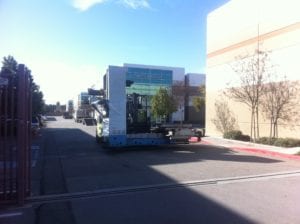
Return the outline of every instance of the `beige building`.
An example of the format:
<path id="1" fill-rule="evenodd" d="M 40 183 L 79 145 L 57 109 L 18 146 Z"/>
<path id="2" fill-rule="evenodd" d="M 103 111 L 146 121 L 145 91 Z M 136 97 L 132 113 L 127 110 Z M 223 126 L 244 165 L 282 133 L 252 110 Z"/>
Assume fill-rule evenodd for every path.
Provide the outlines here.
<path id="1" fill-rule="evenodd" d="M 237 57 L 249 55 L 253 54 L 257 48 L 264 51 L 270 51 L 270 61 L 275 66 L 277 75 L 286 75 L 289 80 L 300 80 L 300 15 L 299 11 L 300 5 L 300 0 L 232 0 L 210 13 L 207 18 L 207 64 L 206 68 L 207 80 L 206 126 L 208 135 L 221 135 L 212 122 L 215 117 L 215 101 L 222 98 L 222 92 L 238 79 L 237 75 L 233 70 L 232 66 L 235 62 Z M 251 118 L 249 109 L 244 104 L 236 102 L 228 98 L 225 98 L 238 121 L 238 126 L 241 131 L 246 134 L 250 134 L 250 122 Z M 284 125 L 279 125 L 279 137 L 289 137 L 300 138 L 300 123 Z M 260 136 L 268 136 L 270 122 L 260 114 Z M 300 103 L 300 97 L 298 102 Z"/>

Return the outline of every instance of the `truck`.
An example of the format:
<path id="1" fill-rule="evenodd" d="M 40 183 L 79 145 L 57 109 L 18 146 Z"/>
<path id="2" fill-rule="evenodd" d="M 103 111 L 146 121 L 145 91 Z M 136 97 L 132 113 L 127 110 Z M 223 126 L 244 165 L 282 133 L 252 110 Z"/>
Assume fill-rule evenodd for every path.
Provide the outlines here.
<path id="1" fill-rule="evenodd" d="M 93 115 L 93 111 L 94 111 L 90 103 L 90 97 L 87 92 L 82 92 L 77 96 L 77 100 L 75 101 L 73 115 L 74 121 L 79 123 L 86 124 L 91 124 L 95 123 Z"/>
<path id="2" fill-rule="evenodd" d="M 92 105 L 97 114 L 96 119 L 96 124 L 97 124 L 95 137 L 97 142 L 112 148 L 118 147 L 171 144 L 182 143 L 189 143 L 189 139 L 194 135 L 193 128 L 178 124 L 157 124 L 151 121 L 150 117 L 151 117 L 149 105 L 149 96 L 136 93 L 130 93 L 126 92 L 126 88 L 130 84 L 125 75 L 121 75 L 116 71 L 107 74 L 104 91 L 97 101 L 93 102 Z"/>
<path id="3" fill-rule="evenodd" d="M 74 109 L 74 105 L 73 100 L 68 100 L 67 104 L 66 105 L 66 110 L 67 111 L 63 112 L 63 118 L 68 119 L 72 119 L 73 117 Z"/>

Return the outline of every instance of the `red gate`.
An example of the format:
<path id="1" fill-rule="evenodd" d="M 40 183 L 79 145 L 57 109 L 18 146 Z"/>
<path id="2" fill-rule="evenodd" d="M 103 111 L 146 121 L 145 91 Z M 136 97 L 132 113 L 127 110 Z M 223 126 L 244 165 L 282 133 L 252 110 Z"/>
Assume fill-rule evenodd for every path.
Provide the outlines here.
<path id="1" fill-rule="evenodd" d="M 0 204 L 10 204 L 14 203 L 23 204 L 26 196 L 30 195 L 30 180 L 31 158 L 30 145 L 31 147 L 31 100 L 30 77 L 24 65 L 19 65 L 18 68 L 17 74 L 13 75 L 11 73 L 7 74 L 1 74 L 0 81 Z"/>

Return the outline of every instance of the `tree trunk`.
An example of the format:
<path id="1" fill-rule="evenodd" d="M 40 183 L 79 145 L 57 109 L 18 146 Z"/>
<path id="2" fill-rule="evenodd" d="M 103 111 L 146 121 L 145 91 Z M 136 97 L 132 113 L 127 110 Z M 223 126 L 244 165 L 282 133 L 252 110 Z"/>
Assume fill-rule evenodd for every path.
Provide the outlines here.
<path id="1" fill-rule="evenodd" d="M 277 127 L 276 123 L 278 122 L 274 121 L 273 124 L 273 138 L 276 138 L 276 125 Z"/>
<path id="2" fill-rule="evenodd" d="M 270 131 L 269 138 L 271 139 L 272 138 L 273 126 L 273 117 L 271 117 L 270 122 Z"/>
<path id="3" fill-rule="evenodd" d="M 259 115 L 258 104 L 256 107 L 256 119 L 257 133 L 257 138 L 259 138 L 260 137 L 259 132 Z"/>
<path id="4" fill-rule="evenodd" d="M 250 128 L 250 132 L 251 142 L 253 138 L 253 113 L 251 113 L 251 121 Z"/>
<path id="5" fill-rule="evenodd" d="M 250 135 L 252 141 L 253 139 L 253 111 L 251 114 L 251 120 L 250 131 Z"/>
<path id="6" fill-rule="evenodd" d="M 276 120 L 275 126 L 276 124 L 275 133 L 276 138 L 278 138 L 278 124 Z"/>
<path id="7" fill-rule="evenodd" d="M 256 132 L 256 120 L 255 113 L 255 109 L 252 110 L 253 124 L 253 139 L 255 143 L 256 141 L 256 137 L 257 139 Z"/>

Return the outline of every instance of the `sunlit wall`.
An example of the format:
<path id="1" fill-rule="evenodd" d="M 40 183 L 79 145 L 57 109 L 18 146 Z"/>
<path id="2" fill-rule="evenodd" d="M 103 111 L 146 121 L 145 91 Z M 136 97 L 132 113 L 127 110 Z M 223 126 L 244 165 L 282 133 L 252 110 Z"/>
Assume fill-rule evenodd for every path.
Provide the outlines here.
<path id="1" fill-rule="evenodd" d="M 207 135 L 221 135 L 212 122 L 215 117 L 215 100 L 222 99 L 224 91 L 228 85 L 237 79 L 237 75 L 233 72 L 232 65 L 237 57 L 254 54 L 255 50 L 258 48 L 265 51 L 270 51 L 270 61 L 276 68 L 276 73 L 280 75 L 285 75 L 290 80 L 300 80 L 300 23 L 299 0 L 233 0 L 210 13 L 207 18 L 207 63 L 206 67 L 207 83 L 206 122 Z M 228 101 L 230 107 L 238 121 L 238 128 L 248 135 L 250 132 L 250 113 L 247 107 L 240 103 L 235 102 L 225 97 L 224 100 Z M 295 124 L 291 125 L 280 125 L 278 134 L 282 137 L 293 137 L 300 138 L 300 124 Z M 269 121 L 260 115 L 260 122 L 261 136 L 268 136 L 269 132 Z"/>

